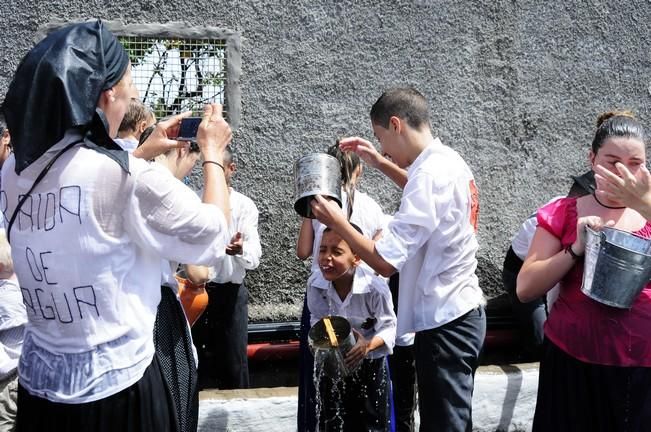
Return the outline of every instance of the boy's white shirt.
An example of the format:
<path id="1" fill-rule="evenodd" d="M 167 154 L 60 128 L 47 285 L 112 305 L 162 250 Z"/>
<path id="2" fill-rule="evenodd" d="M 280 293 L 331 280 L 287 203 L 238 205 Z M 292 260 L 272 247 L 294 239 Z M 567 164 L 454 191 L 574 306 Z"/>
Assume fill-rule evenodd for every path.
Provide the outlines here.
<path id="1" fill-rule="evenodd" d="M 210 280 L 217 283 L 228 283 L 241 284 L 244 280 L 247 271 L 256 269 L 259 265 L 262 253 L 261 244 L 258 231 L 259 212 L 254 202 L 248 197 L 229 187 L 230 193 L 229 198 L 231 214 L 231 223 L 229 227 L 229 231 L 231 238 L 238 232 L 242 233 L 243 242 L 242 249 L 242 254 L 234 255 L 225 254 L 216 265 L 210 268 Z"/>
<path id="2" fill-rule="evenodd" d="M 366 357 L 373 359 L 392 354 L 396 335 L 396 318 L 389 288 L 385 279 L 377 275 L 363 263 L 356 268 L 352 289 L 345 299 L 341 300 L 332 283 L 324 279 L 320 271 L 313 273 L 308 280 L 307 295 L 307 301 L 311 316 L 311 325 L 314 325 L 317 321 L 325 316 L 332 315 L 342 316 L 348 319 L 352 327 L 359 331 L 369 342 L 375 335 L 383 339 L 384 345 L 370 352 Z M 371 327 L 366 329 L 362 328 L 363 323 L 372 323 Z"/>
<path id="3" fill-rule="evenodd" d="M 485 302 L 475 272 L 477 266 L 476 253 L 478 246 L 474 228 L 470 222 L 471 210 L 470 182 L 474 180 L 470 169 L 458 153 L 442 144 L 438 138 L 423 150 L 407 171 L 408 180 L 403 190 L 400 207 L 381 238 L 374 245 L 380 256 L 400 272 L 400 290 L 398 310 L 398 335 L 436 328 L 452 321 Z"/>

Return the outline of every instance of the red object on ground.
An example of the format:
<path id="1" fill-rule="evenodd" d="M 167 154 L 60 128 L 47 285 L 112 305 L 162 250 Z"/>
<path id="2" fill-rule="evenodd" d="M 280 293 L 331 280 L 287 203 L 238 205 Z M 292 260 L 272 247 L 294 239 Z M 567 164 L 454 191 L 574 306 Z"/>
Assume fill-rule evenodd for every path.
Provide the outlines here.
<path id="1" fill-rule="evenodd" d="M 287 360 L 296 358 L 299 354 L 299 341 L 290 341 L 286 342 L 273 342 L 249 344 L 247 348 L 247 355 L 249 360 L 254 361 L 279 360 Z M 501 329 L 497 330 L 489 330 L 486 335 L 485 342 L 485 348 L 494 348 L 510 346 L 517 343 L 518 337 L 517 329 Z"/>

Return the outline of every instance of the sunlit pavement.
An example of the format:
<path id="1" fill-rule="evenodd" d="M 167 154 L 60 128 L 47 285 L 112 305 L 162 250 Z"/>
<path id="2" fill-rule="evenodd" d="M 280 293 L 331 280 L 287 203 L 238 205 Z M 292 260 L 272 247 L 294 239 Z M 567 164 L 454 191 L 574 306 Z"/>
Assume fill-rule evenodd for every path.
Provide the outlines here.
<path id="1" fill-rule="evenodd" d="M 199 431 L 204 432 L 222 431 L 235 432 L 287 432 L 296 430 L 297 387 L 278 387 L 240 390 L 217 391 L 213 390 L 200 392 Z M 535 406 L 538 377 L 538 363 L 492 366 L 483 366 L 477 371 L 473 404 L 473 413 L 474 431 L 482 432 L 507 431 L 530 431 Z"/>

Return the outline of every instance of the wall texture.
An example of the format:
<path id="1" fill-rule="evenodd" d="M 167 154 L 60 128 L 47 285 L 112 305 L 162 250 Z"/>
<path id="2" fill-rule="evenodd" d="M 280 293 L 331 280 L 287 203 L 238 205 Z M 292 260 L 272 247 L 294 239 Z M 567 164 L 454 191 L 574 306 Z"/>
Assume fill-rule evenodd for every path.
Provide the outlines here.
<path id="1" fill-rule="evenodd" d="M 295 318 L 299 314 L 308 266 L 295 258 L 294 249 L 299 221 L 292 208 L 292 163 L 303 153 L 323 150 L 338 137 L 353 134 L 372 138 L 367 111 L 384 89 L 397 85 L 413 85 L 427 96 L 432 106 L 432 123 L 443 142 L 460 151 L 474 171 L 481 195 L 479 271 L 483 288 L 489 298 L 499 293 L 502 256 L 520 222 L 538 205 L 568 189 L 571 175 L 588 169 L 587 155 L 597 113 L 614 108 L 631 108 L 648 125 L 650 118 L 651 77 L 650 34 L 645 30 L 651 17 L 651 2 L 635 0 L 617 4 L 598 0 L 588 1 L 481 0 L 451 2 L 440 0 L 388 1 L 351 0 L 281 1 L 233 1 L 76 0 L 19 2 L 0 0 L 0 95 L 4 94 L 19 60 L 32 45 L 38 29 L 53 21 L 97 18 L 128 23 L 184 22 L 191 26 L 207 25 L 238 31 L 242 37 L 242 116 L 233 143 L 240 167 L 234 186 L 258 202 L 264 257 L 259 269 L 248 276 L 252 320 Z M 359 187 L 376 198 L 388 212 L 394 210 L 400 193 L 388 180 L 368 169 Z"/>

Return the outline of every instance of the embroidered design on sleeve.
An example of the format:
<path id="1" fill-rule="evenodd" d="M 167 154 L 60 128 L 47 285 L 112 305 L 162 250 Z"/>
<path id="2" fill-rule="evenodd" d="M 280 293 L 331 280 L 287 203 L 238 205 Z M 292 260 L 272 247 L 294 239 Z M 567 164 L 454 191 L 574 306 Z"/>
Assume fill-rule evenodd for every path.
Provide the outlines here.
<path id="1" fill-rule="evenodd" d="M 473 227 L 475 232 L 479 231 L 478 230 L 479 206 L 479 194 L 478 189 L 475 183 L 474 179 L 470 180 L 469 187 L 471 198 L 470 218 L 470 222 Z"/>

